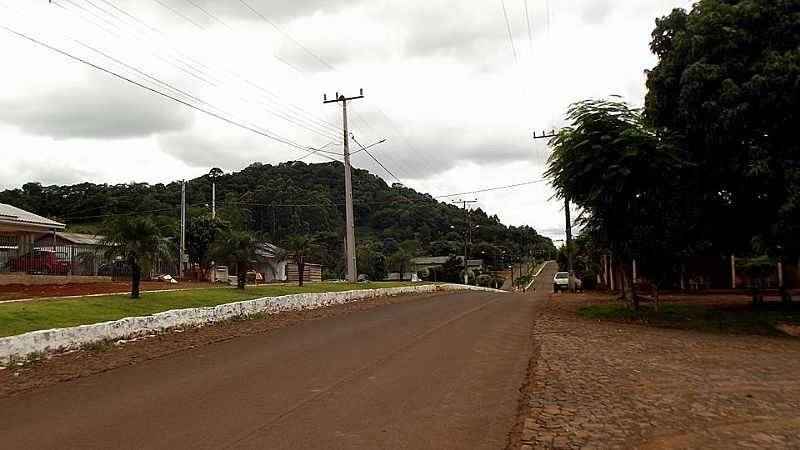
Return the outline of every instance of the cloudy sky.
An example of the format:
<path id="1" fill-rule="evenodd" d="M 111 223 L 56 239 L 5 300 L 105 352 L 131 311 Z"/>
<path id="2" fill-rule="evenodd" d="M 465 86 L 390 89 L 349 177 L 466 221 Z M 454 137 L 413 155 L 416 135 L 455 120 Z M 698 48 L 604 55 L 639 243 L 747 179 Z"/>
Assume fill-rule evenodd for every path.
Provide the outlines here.
<path id="1" fill-rule="evenodd" d="M 0 75 L 0 144 L 3 149 L 0 188 L 15 188 L 30 180 L 45 183 L 165 181 L 199 176 L 215 166 L 231 172 L 254 162 L 275 163 L 305 156 L 309 147 L 341 151 L 341 109 L 321 102 L 324 93 L 354 95 L 363 87 L 366 98 L 350 103 L 350 129 L 363 146 L 387 138 L 372 153 L 406 185 L 436 196 L 539 180 L 548 154 L 545 142 L 531 140 L 532 131 L 558 128 L 567 105 L 584 98 L 620 95 L 635 105 L 643 104 L 645 70 L 656 64 L 647 47 L 655 19 L 676 7 L 689 8 L 691 0 L 527 0 L 508 1 L 436 0 L 51 0 L 0 0 L 0 49 L 5 63 Z M 563 212 L 545 183 L 466 196 L 507 224 L 530 225 L 555 239 L 563 236 Z M 206 111 L 198 111 L 89 66 L 9 31 L 15 31 Z M 362 152 L 352 162 L 391 181 L 395 179 Z M 326 161 L 325 157 L 313 154 L 304 161 Z"/>

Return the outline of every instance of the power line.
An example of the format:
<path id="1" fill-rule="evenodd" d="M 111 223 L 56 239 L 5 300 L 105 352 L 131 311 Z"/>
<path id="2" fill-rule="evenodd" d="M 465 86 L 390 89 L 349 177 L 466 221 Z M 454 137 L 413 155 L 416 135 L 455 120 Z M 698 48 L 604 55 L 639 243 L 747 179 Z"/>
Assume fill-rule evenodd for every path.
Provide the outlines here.
<path id="1" fill-rule="evenodd" d="M 338 70 L 332 65 L 303 45 L 286 32 L 278 27 L 275 23 L 250 5 L 244 0 L 239 0 L 249 11 L 266 22 L 284 36 L 293 42 L 306 52 L 311 55 L 323 65 L 335 72 Z M 397 128 L 385 112 L 379 107 L 376 108 L 390 126 L 401 139 L 402 142 L 414 153 L 419 154 L 408 142 L 404 135 L 397 130 Z M 377 134 L 373 127 L 355 111 L 353 111 L 354 118 L 371 130 L 372 132 Z M 417 160 L 421 162 L 430 170 L 430 166 L 421 158 Z"/>
<path id="2" fill-rule="evenodd" d="M 315 117 L 303 109 L 291 104 L 283 103 L 290 111 L 281 111 L 271 104 L 263 101 L 237 96 L 242 101 L 255 104 L 254 101 L 266 108 L 267 112 L 288 122 L 327 138 L 331 138 L 330 132 L 339 133 L 341 130 L 329 122 Z M 218 89 L 223 89 L 225 82 L 203 70 L 183 61 L 178 61 L 213 81 L 207 80 L 191 72 L 187 72 L 183 67 L 176 66 L 172 61 L 168 61 L 156 55 L 156 57 L 169 64 L 211 86 Z M 278 96 L 227 68 L 222 67 L 224 71 L 251 87 L 260 91 L 259 96 L 267 95 L 271 101 L 282 103 Z M 145 27 L 148 31 L 156 34 L 164 38 L 169 39 L 163 32 L 150 25 L 121 8 L 114 5 L 107 0 L 101 0 L 106 4 Z M 95 4 L 90 0 L 84 0 L 93 6 L 123 24 L 127 25 L 123 20 L 107 10 Z M 213 69 L 199 61 L 178 51 L 174 51 L 180 57 L 191 61 L 195 64 L 210 70 Z M 220 23 L 226 24 L 220 19 L 190 0 L 185 0 Z M 158 4 L 166 8 L 175 15 L 177 11 L 160 2 L 153 0 Z M 184 14 L 176 14 L 180 19 L 189 20 Z M 204 32 L 209 33 L 206 28 L 200 27 Z M 122 39 L 118 34 L 112 32 L 117 38 Z M 230 31 L 230 26 L 226 26 Z"/>
<path id="3" fill-rule="evenodd" d="M 325 67 L 335 72 L 336 70 L 333 66 L 317 55 L 279 27 L 272 21 L 263 14 L 257 10 L 244 0 L 239 0 L 241 4 L 263 20 L 271 26 L 282 35 L 286 38 L 290 40 L 314 58 Z"/>
<path id="4" fill-rule="evenodd" d="M 533 43 L 531 23 L 530 21 L 529 12 L 528 0 L 523 0 L 525 12 L 529 41 L 529 44 L 531 55 L 533 51 Z"/>
<path id="5" fill-rule="evenodd" d="M 259 130 L 251 126 L 243 124 L 180 99 L 174 96 L 139 82 L 82 58 L 50 45 L 31 36 L 12 29 L 4 25 L 0 25 L 0 28 L 4 29 L 9 32 L 46 48 L 57 53 L 101 71 L 134 85 L 171 100 L 228 123 L 270 139 L 301 150 L 306 150 L 308 148 L 280 136 Z"/>
<path id="6" fill-rule="evenodd" d="M 371 159 L 372 159 L 391 176 L 395 179 L 398 183 L 403 184 L 401 180 L 396 176 L 382 163 L 378 159 L 373 156 L 371 152 L 359 142 L 355 138 L 351 133 L 351 138 L 361 149 L 363 151 L 369 155 Z"/>
<path id="7" fill-rule="evenodd" d="M 504 0 L 500 0 L 504 17 L 506 24 L 512 51 L 514 58 L 515 63 L 519 62 L 518 61 L 517 54 L 513 38 L 511 27 Z"/>
<path id="8" fill-rule="evenodd" d="M 280 111 L 273 109 L 271 105 L 259 100 L 255 100 L 261 105 L 265 107 L 269 113 L 290 123 L 311 132 L 329 139 L 334 136 L 333 132 L 320 125 L 302 117 L 288 115 Z M 188 71 L 172 62 L 160 57 L 157 54 L 156 57 L 167 63 L 188 74 L 211 86 L 219 89 L 223 89 L 222 82 L 206 72 L 187 63 L 183 63 L 200 73 L 214 81 L 210 81 L 193 73 Z M 123 24 L 124 23 L 121 19 L 108 11 L 93 4 L 90 0 L 86 0 L 86 1 Z M 244 102 L 253 103 L 253 100 L 240 96 L 237 97 Z M 124 39 L 115 32 L 107 30 L 103 30 L 113 35 L 119 39 Z M 81 9 L 97 18 L 100 18 L 98 16 L 81 7 Z M 63 8 L 65 8 L 54 1 L 52 3 Z M 176 52 L 187 59 L 193 59 L 181 54 Z M 135 17 L 126 12 L 124 13 L 131 17 Z M 74 3 L 70 0 L 65 0 L 67 1 L 74 5 Z M 138 72 L 142 72 L 134 68 L 132 68 Z M 136 19 L 140 22 L 145 23 L 140 20 Z M 107 54 L 105 56 L 110 58 Z M 183 93 L 188 95 L 185 91 Z M 120 60 L 114 60 L 118 62 Z M 237 76 L 239 74 L 233 74 Z"/>
<path id="9" fill-rule="evenodd" d="M 548 181 L 544 179 L 540 179 L 531 181 L 496 187 L 492 187 L 473 191 L 463 192 L 438 196 L 433 197 L 436 198 L 447 198 L 465 195 L 476 194 L 495 191 L 508 189 L 542 183 Z"/>

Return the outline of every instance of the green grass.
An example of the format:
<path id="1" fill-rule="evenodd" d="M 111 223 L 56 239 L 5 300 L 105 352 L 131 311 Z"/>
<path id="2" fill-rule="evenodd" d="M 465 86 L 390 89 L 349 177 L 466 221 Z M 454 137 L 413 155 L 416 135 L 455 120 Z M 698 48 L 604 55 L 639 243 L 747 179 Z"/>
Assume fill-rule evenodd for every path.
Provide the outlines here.
<path id="1" fill-rule="evenodd" d="M 659 312 L 655 312 L 650 305 L 643 306 L 639 311 L 631 311 L 623 306 L 615 305 L 591 306 L 579 309 L 579 314 L 592 318 L 641 323 L 664 327 L 704 331 L 742 334 L 779 335 L 784 334 L 773 327 L 777 323 L 786 323 L 800 325 L 800 308 L 796 305 L 789 309 L 780 304 L 771 304 L 768 309 L 753 309 L 748 305 L 726 306 L 694 304 L 666 304 L 661 306 Z"/>
<path id="2" fill-rule="evenodd" d="M 263 297 L 302 293 L 347 291 L 345 290 L 384 288 L 412 285 L 412 283 L 375 282 L 371 283 L 318 283 L 308 284 L 301 288 L 295 285 L 273 285 L 254 287 L 249 287 L 243 291 L 232 288 L 214 288 L 167 292 L 143 292 L 140 299 L 135 300 L 123 295 L 112 295 L 63 299 L 52 299 L 0 304 L 0 337 L 14 335 L 36 330 L 74 326 L 120 319 L 126 317 L 148 315 L 173 309 L 205 307 Z M 418 285 L 426 283 L 413 283 Z"/>

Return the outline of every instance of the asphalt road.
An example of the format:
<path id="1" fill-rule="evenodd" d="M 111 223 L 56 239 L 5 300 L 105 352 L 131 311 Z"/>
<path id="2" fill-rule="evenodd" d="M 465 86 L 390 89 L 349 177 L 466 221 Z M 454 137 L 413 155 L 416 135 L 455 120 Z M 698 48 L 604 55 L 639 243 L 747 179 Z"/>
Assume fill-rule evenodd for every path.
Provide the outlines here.
<path id="1" fill-rule="evenodd" d="M 535 294 L 456 293 L 435 295 L 342 316 L 310 321 L 263 335 L 243 337 L 153 360 L 0 400 L 0 447 L 27 449 L 54 448 L 157 448 L 368 449 L 502 449 L 515 419 L 520 387 L 531 352 L 531 320 L 538 301 L 549 296 L 547 289 Z"/>

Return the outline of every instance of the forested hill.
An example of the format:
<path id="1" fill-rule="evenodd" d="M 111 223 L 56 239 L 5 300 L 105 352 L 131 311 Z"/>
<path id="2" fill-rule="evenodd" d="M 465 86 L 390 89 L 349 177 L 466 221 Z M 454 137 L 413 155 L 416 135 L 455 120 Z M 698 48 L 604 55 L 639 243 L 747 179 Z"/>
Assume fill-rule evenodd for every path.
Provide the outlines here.
<path id="1" fill-rule="evenodd" d="M 309 164 L 294 162 L 274 165 L 255 163 L 238 172 L 224 174 L 216 168 L 202 177 L 187 181 L 186 191 L 189 220 L 210 213 L 212 193 L 212 179 L 216 179 L 217 207 L 218 216 L 230 223 L 231 227 L 259 234 L 266 240 L 281 243 L 292 233 L 314 234 L 322 249 L 319 256 L 334 274 L 341 269 L 344 226 L 344 192 L 343 169 L 340 163 Z M 400 185 L 388 186 L 381 178 L 363 170 L 353 170 L 355 215 L 359 251 L 367 258 L 387 258 L 400 249 L 421 255 L 443 256 L 463 253 L 466 216 L 464 210 Z M 22 188 L 0 192 L 0 201 L 67 223 L 71 231 L 91 231 L 109 217 L 132 214 L 150 215 L 158 219 L 172 233 L 178 234 L 181 189 L 179 181 L 167 184 L 136 183 L 112 185 L 85 183 L 67 186 L 27 183 Z M 553 250 L 552 242 L 529 227 L 506 227 L 496 218 L 477 208 L 470 213 L 470 221 L 473 226 L 471 254 L 493 261 L 503 254 L 525 257 L 535 250 Z"/>

